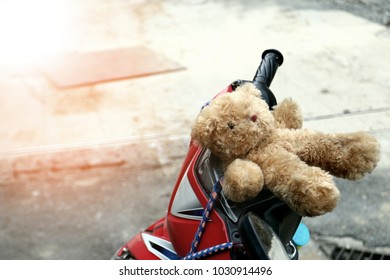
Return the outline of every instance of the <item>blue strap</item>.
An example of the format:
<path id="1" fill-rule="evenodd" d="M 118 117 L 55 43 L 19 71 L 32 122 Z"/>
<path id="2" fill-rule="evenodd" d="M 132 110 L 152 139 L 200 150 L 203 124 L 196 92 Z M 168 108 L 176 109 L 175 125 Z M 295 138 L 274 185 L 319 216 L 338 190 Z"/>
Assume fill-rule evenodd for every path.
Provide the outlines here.
<path id="1" fill-rule="evenodd" d="M 200 223 L 191 246 L 191 251 L 190 249 L 189 255 L 194 253 L 196 252 L 201 239 L 203 233 L 207 224 L 207 222 L 209 219 L 210 214 L 213 208 L 219 193 L 220 192 L 222 188 L 220 180 L 214 184 L 213 190 L 211 194 L 205 210 L 203 214 L 202 219 Z"/>
<path id="2" fill-rule="evenodd" d="M 206 257 L 207 257 L 216 253 L 222 252 L 226 250 L 229 250 L 233 248 L 238 247 L 242 248 L 243 247 L 242 244 L 238 244 L 233 242 L 228 242 L 226 243 L 225 243 L 218 245 L 202 250 L 201 251 L 190 254 L 183 258 L 183 260 L 191 260 L 200 259 Z"/>
<path id="3" fill-rule="evenodd" d="M 239 248 L 243 249 L 243 245 L 239 243 L 232 242 L 228 242 L 211 247 L 197 252 L 198 246 L 206 226 L 209 219 L 210 214 L 213 209 L 215 203 L 220 192 L 222 188 L 221 181 L 223 180 L 221 179 L 214 184 L 212 193 L 211 193 L 200 223 L 191 246 L 191 250 L 187 256 L 182 259 L 185 260 L 192 260 L 199 259 L 221 252 L 235 248 Z"/>

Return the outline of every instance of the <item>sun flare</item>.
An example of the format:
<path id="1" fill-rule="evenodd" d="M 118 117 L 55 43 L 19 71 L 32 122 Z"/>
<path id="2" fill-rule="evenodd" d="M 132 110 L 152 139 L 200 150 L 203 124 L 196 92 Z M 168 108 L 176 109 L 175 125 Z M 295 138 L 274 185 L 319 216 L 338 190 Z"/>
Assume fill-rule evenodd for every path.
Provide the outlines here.
<path id="1" fill-rule="evenodd" d="M 0 47 L 0 63 L 13 64 L 23 64 L 35 62 L 46 55 L 58 52 L 64 49 L 69 45 L 71 32 L 69 7 L 66 4 L 66 0 L 0 0 L 0 36 L 1 40 Z"/>

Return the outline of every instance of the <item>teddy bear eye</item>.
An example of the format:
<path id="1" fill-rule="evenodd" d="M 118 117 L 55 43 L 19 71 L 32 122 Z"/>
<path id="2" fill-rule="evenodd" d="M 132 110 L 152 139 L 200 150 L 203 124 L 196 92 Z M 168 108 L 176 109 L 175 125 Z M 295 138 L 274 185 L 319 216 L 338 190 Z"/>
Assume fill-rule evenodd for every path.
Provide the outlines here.
<path id="1" fill-rule="evenodd" d="M 229 128 L 232 129 L 236 126 L 231 122 L 229 122 L 228 125 Z"/>

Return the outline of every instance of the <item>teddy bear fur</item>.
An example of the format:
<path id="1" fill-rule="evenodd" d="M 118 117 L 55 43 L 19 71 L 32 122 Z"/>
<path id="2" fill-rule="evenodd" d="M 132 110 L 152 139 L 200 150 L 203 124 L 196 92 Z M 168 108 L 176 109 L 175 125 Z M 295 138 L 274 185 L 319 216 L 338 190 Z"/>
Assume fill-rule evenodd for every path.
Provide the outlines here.
<path id="1" fill-rule="evenodd" d="M 234 92 L 221 95 L 211 101 L 199 114 L 192 128 L 191 137 L 200 145 L 207 148 L 222 160 L 224 168 L 224 179 L 222 187 L 226 197 L 235 202 L 243 202 L 257 196 L 264 186 L 276 196 L 287 203 L 291 209 L 303 216 L 317 216 L 331 211 L 335 208 L 340 197 L 340 193 L 333 180 L 332 175 L 342 178 L 353 180 L 359 179 L 374 169 L 379 159 L 379 145 L 376 139 L 367 133 L 362 132 L 329 134 L 302 128 L 302 119 L 299 107 L 293 100 L 287 99 L 280 103 L 274 111 L 270 111 L 266 102 L 259 97 L 259 92 L 252 83 L 245 83 L 237 88 Z"/>

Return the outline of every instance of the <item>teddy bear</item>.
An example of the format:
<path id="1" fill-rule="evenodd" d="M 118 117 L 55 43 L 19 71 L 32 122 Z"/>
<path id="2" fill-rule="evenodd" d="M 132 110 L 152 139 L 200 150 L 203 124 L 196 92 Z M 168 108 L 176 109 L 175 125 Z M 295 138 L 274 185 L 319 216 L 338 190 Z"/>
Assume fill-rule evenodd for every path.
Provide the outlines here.
<path id="1" fill-rule="evenodd" d="M 365 132 L 341 133 L 326 133 L 302 128 L 302 119 L 299 107 L 293 100 L 287 99 L 282 102 L 272 111 L 260 96 L 259 91 L 252 83 L 248 82 L 241 85 L 232 92 L 221 95 L 215 98 L 201 110 L 194 123 L 191 130 L 191 138 L 199 145 L 208 149 L 222 161 L 224 173 L 222 189 L 226 197 L 234 202 L 241 203 L 256 197 L 263 188 L 267 188 L 277 197 L 282 200 L 293 210 L 302 216 L 318 216 L 332 211 L 336 206 L 340 197 L 340 193 L 333 180 L 333 176 L 352 180 L 356 180 L 371 172 L 376 166 L 379 160 L 379 144 L 375 137 Z"/>

